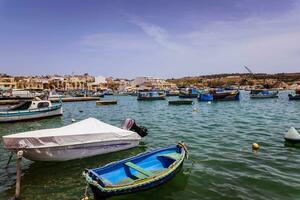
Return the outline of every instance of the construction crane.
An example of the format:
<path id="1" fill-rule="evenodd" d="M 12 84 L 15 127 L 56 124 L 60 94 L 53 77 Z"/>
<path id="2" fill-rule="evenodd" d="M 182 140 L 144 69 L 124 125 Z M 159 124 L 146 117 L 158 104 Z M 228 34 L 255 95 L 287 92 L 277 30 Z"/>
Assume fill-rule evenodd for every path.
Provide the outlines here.
<path id="1" fill-rule="evenodd" d="M 251 74 L 253 74 L 253 72 L 246 66 L 243 67 Z"/>

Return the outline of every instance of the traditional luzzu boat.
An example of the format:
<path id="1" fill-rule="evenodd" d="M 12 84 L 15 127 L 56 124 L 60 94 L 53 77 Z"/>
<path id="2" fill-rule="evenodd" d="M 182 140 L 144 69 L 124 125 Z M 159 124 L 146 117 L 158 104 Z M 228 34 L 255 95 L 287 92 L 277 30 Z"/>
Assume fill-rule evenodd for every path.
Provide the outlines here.
<path id="1" fill-rule="evenodd" d="M 122 129 L 105 123 L 93 118 L 89 118 L 60 128 L 46 129 L 26 132 L 3 136 L 4 147 L 10 151 L 14 152 L 23 151 L 23 156 L 31 160 L 44 161 L 63 161 L 82 158 L 118 151 L 135 147 L 139 144 L 141 138 L 147 135 L 147 129 L 141 126 L 137 126 L 134 120 L 130 119 L 127 119 L 123 122 Z"/>
<path id="2" fill-rule="evenodd" d="M 186 88 L 185 90 L 181 90 L 179 96 L 179 98 L 197 98 L 199 94 L 196 88 Z"/>
<path id="3" fill-rule="evenodd" d="M 27 101 L 19 103 L 18 105 L 12 106 L 4 110 L 0 111 L 0 122 L 9 122 L 27 120 L 33 119 L 42 118 L 53 116 L 61 115 L 63 114 L 62 107 L 62 103 L 52 104 L 51 101 L 43 100 L 36 100 L 32 101 Z"/>
<path id="4" fill-rule="evenodd" d="M 156 100 L 165 100 L 166 95 L 164 93 L 160 93 L 155 91 L 150 91 L 152 92 L 142 92 L 138 93 L 137 100 L 151 100 L 149 101 Z"/>
<path id="5" fill-rule="evenodd" d="M 250 98 L 254 98 L 258 99 L 263 98 L 278 98 L 278 92 L 279 94 L 278 90 L 269 90 L 263 89 L 259 89 L 257 90 L 251 90 L 250 93 Z"/>
<path id="6" fill-rule="evenodd" d="M 284 138 L 287 144 L 292 145 L 297 145 L 297 146 L 299 145 L 300 147 L 300 135 L 298 131 L 293 127 L 291 127 L 288 132 L 284 135 Z"/>
<path id="7" fill-rule="evenodd" d="M 184 143 L 180 143 L 164 148 L 157 149 L 152 151 L 140 154 L 136 156 L 119 161 L 111 163 L 105 166 L 98 168 L 86 170 L 83 174 L 93 193 L 96 200 L 111 196 L 135 192 L 145 190 L 163 184 L 175 176 L 182 166 L 188 152 Z"/>
<path id="8" fill-rule="evenodd" d="M 240 94 L 239 90 L 228 90 L 216 89 L 212 89 L 214 90 L 205 91 L 200 93 L 198 99 L 200 101 L 228 101 L 239 100 Z"/>

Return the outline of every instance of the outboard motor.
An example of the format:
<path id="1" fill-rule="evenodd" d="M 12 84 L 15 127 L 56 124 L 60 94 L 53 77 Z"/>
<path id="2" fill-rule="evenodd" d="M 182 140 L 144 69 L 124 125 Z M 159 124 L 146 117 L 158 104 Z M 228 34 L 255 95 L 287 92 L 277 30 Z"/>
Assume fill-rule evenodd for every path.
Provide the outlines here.
<path id="1" fill-rule="evenodd" d="M 142 137 L 144 137 L 148 134 L 147 131 L 148 131 L 146 127 L 142 126 L 138 126 L 135 122 L 135 120 L 133 119 L 127 118 L 129 119 L 125 119 L 122 124 L 122 129 L 127 130 L 133 131 L 137 133 Z"/>

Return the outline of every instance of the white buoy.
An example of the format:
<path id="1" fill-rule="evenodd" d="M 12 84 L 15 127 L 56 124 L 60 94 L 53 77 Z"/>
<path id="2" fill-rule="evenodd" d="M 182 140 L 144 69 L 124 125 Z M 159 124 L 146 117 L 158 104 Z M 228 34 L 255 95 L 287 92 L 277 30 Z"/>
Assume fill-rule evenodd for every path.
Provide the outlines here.
<path id="1" fill-rule="evenodd" d="M 73 122 L 77 121 L 76 120 L 72 118 L 71 121 Z"/>
<path id="2" fill-rule="evenodd" d="M 284 138 L 289 139 L 300 140 L 300 135 L 297 130 L 293 127 L 291 127 L 288 132 L 284 135 Z"/>
<path id="3" fill-rule="evenodd" d="M 197 108 L 193 108 L 193 112 L 197 112 L 199 110 Z"/>
<path id="4" fill-rule="evenodd" d="M 207 104 L 211 104 L 211 101 L 208 101 Z"/>

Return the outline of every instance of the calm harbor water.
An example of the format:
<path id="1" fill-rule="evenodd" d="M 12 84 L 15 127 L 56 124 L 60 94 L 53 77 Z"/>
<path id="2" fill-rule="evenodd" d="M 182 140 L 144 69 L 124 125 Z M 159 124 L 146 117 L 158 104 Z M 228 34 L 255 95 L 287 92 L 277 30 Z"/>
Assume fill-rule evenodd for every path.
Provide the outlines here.
<path id="1" fill-rule="evenodd" d="M 25 131 L 47 128 L 52 128 L 70 124 L 72 117 L 78 121 L 90 117 L 94 117 L 110 124 L 120 126 L 122 120 L 126 118 L 135 118 L 138 124 L 146 126 L 149 131 L 149 135 L 143 139 L 139 147 L 125 151 L 84 159 L 65 162 L 34 162 L 24 159 L 22 163 L 23 167 L 22 185 L 21 192 L 23 199 L 27 200 L 82 199 L 85 187 L 85 182 L 81 175 L 82 171 L 86 168 L 93 168 L 155 148 L 173 144 L 179 141 L 184 141 L 188 146 L 191 159 L 186 161 L 180 173 L 168 183 L 160 187 L 144 192 L 111 198 L 112 200 L 123 199 L 221 199 L 253 199 L 260 200 L 279 199 L 292 200 L 300 199 L 300 148 L 286 147 L 284 143 L 283 135 L 292 125 L 300 131 L 300 101 L 288 101 L 287 92 L 281 92 L 279 99 L 266 99 L 250 100 L 247 92 L 242 92 L 241 100 L 236 102 L 216 102 L 209 104 L 195 100 L 193 105 L 169 106 L 167 101 L 139 102 L 132 96 L 104 97 L 118 99 L 118 105 L 108 106 L 96 106 L 94 102 L 64 103 L 64 116 L 35 121 L 0 124 L 0 136 Z M 10 154 L 3 147 L 1 139 L 0 144 L 0 199 L 7 199 L 14 195 L 15 173 L 15 162 L 14 160 L 6 170 L 5 166 Z M 261 149 L 256 153 L 252 152 L 251 147 L 252 142 L 260 143 Z M 167 99 L 175 99 L 178 97 L 171 97 Z M 89 192 L 91 200 L 93 194 Z M 192 110 L 197 107 L 197 111 Z"/>

